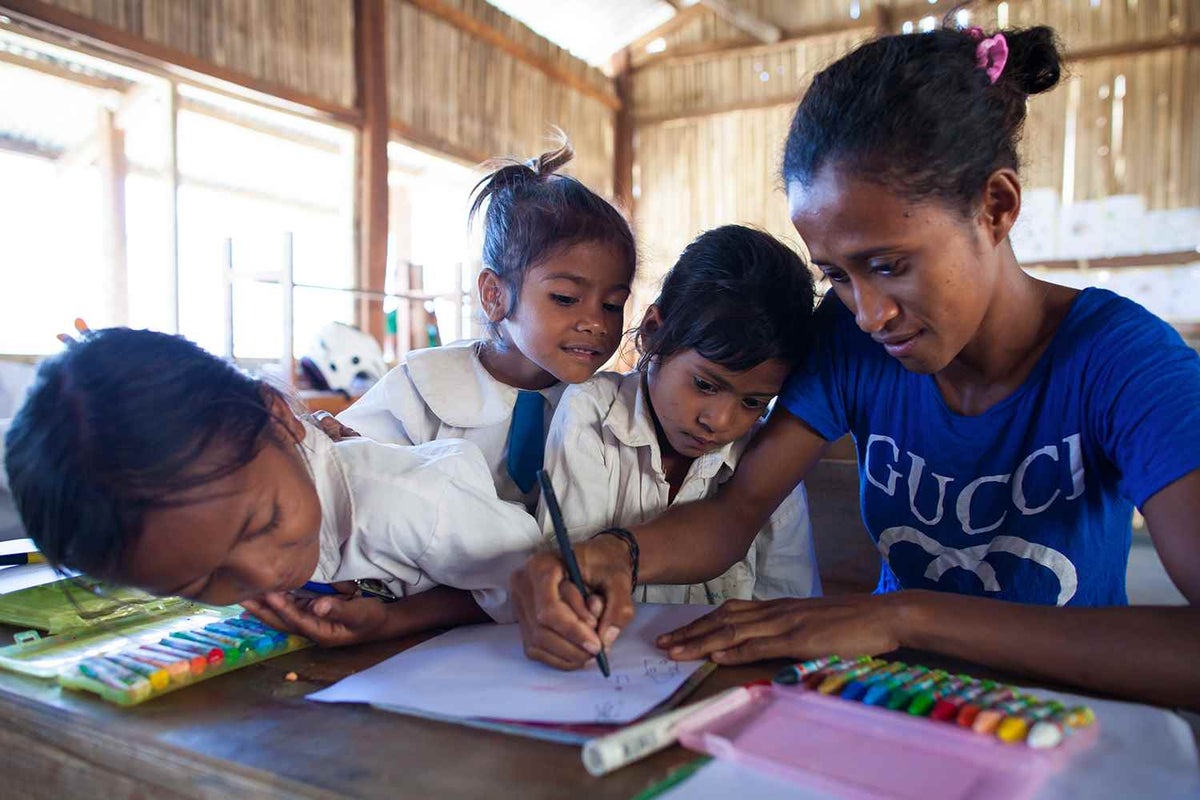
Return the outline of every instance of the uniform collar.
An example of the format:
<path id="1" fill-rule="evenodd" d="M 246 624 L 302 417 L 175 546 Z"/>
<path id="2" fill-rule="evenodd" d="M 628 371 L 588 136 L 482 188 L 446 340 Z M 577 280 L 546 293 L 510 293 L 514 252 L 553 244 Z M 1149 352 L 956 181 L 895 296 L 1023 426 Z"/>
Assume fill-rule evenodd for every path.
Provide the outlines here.
<path id="1" fill-rule="evenodd" d="M 413 384 L 425 403 L 438 418 L 450 426 L 464 428 L 487 427 L 499 424 L 511 417 L 519 390 L 497 380 L 484 368 L 478 354 L 479 340 L 467 340 L 445 346 L 413 351 L 407 355 L 406 362 Z M 565 387 L 561 382 L 539 391 L 555 407 Z"/>
<path id="2" fill-rule="evenodd" d="M 602 423 L 623 445 L 630 447 L 650 447 L 661 467 L 661 453 L 644 373 L 635 370 L 621 375 L 616 399 Z M 689 475 L 694 473 L 705 479 L 713 478 L 724 468 L 731 472 L 735 469 L 738 455 L 744 447 L 744 438 L 697 458 L 689 469 Z"/>
<path id="3" fill-rule="evenodd" d="M 328 582 L 341 563 L 341 547 L 352 531 L 354 515 L 353 499 L 348 478 L 341 462 L 337 455 L 335 444 L 319 429 L 305 421 L 305 440 L 298 445 L 316 489 L 321 509 L 321 525 L 319 537 L 319 556 L 317 568 L 312 579 L 321 582 Z"/>

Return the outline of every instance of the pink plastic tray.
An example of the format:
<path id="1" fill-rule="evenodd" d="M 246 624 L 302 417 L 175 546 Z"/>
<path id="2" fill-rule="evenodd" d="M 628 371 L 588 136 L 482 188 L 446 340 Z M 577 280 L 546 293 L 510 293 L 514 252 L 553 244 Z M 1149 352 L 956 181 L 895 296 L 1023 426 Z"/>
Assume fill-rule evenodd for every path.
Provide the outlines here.
<path id="1" fill-rule="evenodd" d="M 685 747 L 769 772 L 801 784 L 851 798 L 921 798 L 925 800 L 1010 800 L 1030 797 L 1047 776 L 1073 755 L 1094 744 L 1098 722 L 1071 736 L 1055 749 L 1037 750 L 1021 744 L 1009 744 L 952 724 L 819 694 L 796 686 L 751 686 L 743 702 L 731 710 L 702 713 L 681 723 L 679 740 Z"/>

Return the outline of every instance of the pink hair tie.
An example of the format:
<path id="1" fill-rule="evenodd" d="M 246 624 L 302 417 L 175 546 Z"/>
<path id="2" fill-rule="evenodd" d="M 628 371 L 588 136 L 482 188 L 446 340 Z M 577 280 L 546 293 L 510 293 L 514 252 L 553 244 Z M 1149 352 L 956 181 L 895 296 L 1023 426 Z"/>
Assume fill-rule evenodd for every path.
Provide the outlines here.
<path id="1" fill-rule="evenodd" d="M 1007 61 L 1008 53 L 1007 41 L 1002 33 L 998 33 L 990 37 L 985 37 L 983 30 L 975 25 L 965 30 L 967 35 L 977 42 L 976 53 L 976 66 L 985 70 L 990 81 L 993 85 L 1002 73 Z"/>

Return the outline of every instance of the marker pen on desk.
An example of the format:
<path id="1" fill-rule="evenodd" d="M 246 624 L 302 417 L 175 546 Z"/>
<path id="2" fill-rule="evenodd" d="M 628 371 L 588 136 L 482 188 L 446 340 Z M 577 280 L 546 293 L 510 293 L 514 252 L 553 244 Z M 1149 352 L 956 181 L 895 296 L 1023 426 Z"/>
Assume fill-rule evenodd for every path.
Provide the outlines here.
<path id="1" fill-rule="evenodd" d="M 545 470 L 537 470 L 537 477 L 548 512 L 551 518 L 560 552 L 570 578 L 580 593 L 586 606 L 590 598 L 590 594 L 582 578 L 567 532 L 552 484 Z M 602 639 L 600 649 L 595 658 L 601 672 L 605 678 L 610 677 L 610 670 Z"/>
<path id="2" fill-rule="evenodd" d="M 584 764 L 590 774 L 601 776 L 667 747 L 677 740 L 679 725 L 685 721 L 698 721 L 709 714 L 718 715 L 747 701 L 750 696 L 746 687 L 734 687 L 712 697 L 654 717 L 607 735 L 590 740 L 584 746 L 582 756 Z"/>
<path id="3" fill-rule="evenodd" d="M 0 566 L 13 566 L 30 564 L 47 563 L 46 558 L 39 552 L 27 552 L 25 553 L 15 553 L 0 555 Z"/>

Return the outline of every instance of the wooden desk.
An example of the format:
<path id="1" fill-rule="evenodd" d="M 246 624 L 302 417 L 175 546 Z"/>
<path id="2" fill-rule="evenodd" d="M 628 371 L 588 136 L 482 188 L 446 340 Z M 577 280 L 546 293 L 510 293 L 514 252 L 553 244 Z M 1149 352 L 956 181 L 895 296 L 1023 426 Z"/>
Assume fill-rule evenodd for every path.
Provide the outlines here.
<path id="1" fill-rule="evenodd" d="M 36 680 L 0 672 L 0 749 L 5 766 L 0 797 L 43 798 L 79 797 L 128 798 L 373 798 L 419 797 L 558 798 L 630 798 L 696 756 L 676 746 L 600 779 L 589 776 L 582 766 L 579 747 L 549 743 L 379 711 L 361 705 L 321 704 L 304 700 L 304 695 L 375 664 L 420 639 L 332 650 L 310 649 L 275 658 L 128 709 Z M 765 662 L 754 666 L 717 669 L 692 697 L 707 697 L 729 686 L 769 677 L 785 662 Z M 900 652 L 889 657 L 1007 680 L 1014 678 L 925 654 Z M 295 683 L 283 679 L 290 670 L 300 675 Z"/>
<path id="2" fill-rule="evenodd" d="M 43 798 L 81 797 L 128 798 L 373 798 L 416 797 L 563 798 L 567 793 L 589 798 L 629 798 L 696 756 L 677 746 L 599 780 L 585 773 L 578 748 L 394 714 L 359 705 L 314 703 L 303 696 L 375 664 L 418 640 L 332 650 L 308 649 L 260 663 L 127 709 L 37 680 L 0 671 L 0 759 L 5 765 L 0 797 Z M 706 680 L 693 697 L 705 697 L 723 688 L 772 675 L 781 662 L 718 671 Z M 283 679 L 290 670 L 300 675 L 294 683 Z"/>

